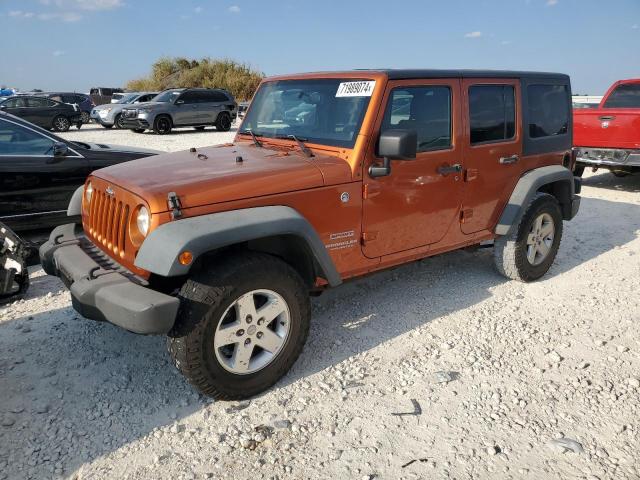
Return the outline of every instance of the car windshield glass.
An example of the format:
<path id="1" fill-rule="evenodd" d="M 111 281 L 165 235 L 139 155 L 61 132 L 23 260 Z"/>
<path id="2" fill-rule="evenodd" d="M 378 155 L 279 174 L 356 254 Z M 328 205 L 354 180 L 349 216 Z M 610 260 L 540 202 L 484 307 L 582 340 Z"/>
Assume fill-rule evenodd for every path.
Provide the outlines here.
<path id="1" fill-rule="evenodd" d="M 136 94 L 127 94 L 118 99 L 119 100 L 115 103 L 122 104 L 127 104 L 132 102 L 140 95 Z"/>
<path id="2" fill-rule="evenodd" d="M 154 97 L 153 101 L 156 102 L 169 102 L 173 103 L 176 99 L 181 93 L 180 91 L 167 91 L 161 93 L 155 97 Z"/>
<path id="3" fill-rule="evenodd" d="M 311 79 L 309 80 L 289 80 L 269 82 L 262 85 L 252 101 L 251 108 L 242 125 L 242 130 L 251 130 L 257 135 L 265 137 L 281 138 L 293 135 L 303 139 L 307 142 L 349 148 L 353 147 L 376 82 L 367 80 L 339 79 Z"/>

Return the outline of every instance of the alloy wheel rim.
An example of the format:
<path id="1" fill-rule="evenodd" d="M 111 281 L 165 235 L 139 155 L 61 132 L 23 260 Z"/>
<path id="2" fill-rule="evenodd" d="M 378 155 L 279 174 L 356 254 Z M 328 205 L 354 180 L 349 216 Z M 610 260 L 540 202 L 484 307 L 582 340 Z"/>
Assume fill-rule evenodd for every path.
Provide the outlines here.
<path id="1" fill-rule="evenodd" d="M 266 289 L 258 289 L 245 293 L 234 301 L 226 310 L 214 333 L 213 344 L 216 357 L 218 361 L 225 370 L 237 375 L 248 375 L 263 369 L 272 363 L 282 351 L 290 332 L 291 315 L 287 304 L 283 297 L 274 291 Z"/>
<path id="2" fill-rule="evenodd" d="M 68 121 L 64 118 L 61 117 L 61 118 L 56 119 L 56 127 L 61 130 L 63 130 L 67 127 L 68 123 Z"/>
<path id="3" fill-rule="evenodd" d="M 158 127 L 159 125 L 159 130 L 164 133 L 166 133 L 168 129 L 168 120 L 164 119 L 160 119 L 159 122 Z"/>
<path id="4" fill-rule="evenodd" d="M 544 262 L 548 257 L 551 251 L 555 235 L 555 224 L 553 218 L 547 213 L 543 213 L 535 218 L 528 233 L 526 245 L 527 260 L 531 265 L 536 266 Z"/>

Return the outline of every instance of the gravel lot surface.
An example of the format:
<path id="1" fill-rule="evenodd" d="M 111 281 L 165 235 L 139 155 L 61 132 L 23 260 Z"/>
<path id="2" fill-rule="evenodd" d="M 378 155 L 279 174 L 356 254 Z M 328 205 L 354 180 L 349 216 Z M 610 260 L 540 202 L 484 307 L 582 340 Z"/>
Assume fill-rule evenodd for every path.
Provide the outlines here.
<path id="1" fill-rule="evenodd" d="M 95 123 L 85 124 L 79 131 L 73 127 L 67 132 L 56 134 L 68 140 L 132 146 L 170 152 L 183 150 L 193 147 L 201 147 L 216 144 L 231 142 L 234 137 L 239 123 L 234 124 L 230 132 L 217 132 L 214 127 L 208 127 L 201 132 L 191 128 L 174 129 L 171 134 L 159 136 L 149 131 L 140 134 L 127 130 L 120 130 L 113 128 L 108 130 Z"/>
<path id="2" fill-rule="evenodd" d="M 527 285 L 506 280 L 493 271 L 491 250 L 460 251 L 425 260 L 348 283 L 313 300 L 314 315 L 308 344 L 294 369 L 274 388 L 249 402 L 213 402 L 196 394 L 171 365 L 161 337 L 140 337 L 111 326 L 81 319 L 71 308 L 69 295 L 58 280 L 34 269 L 28 298 L 0 309 L 0 479 L 45 478 L 112 479 L 217 479 L 423 479 L 430 478 L 599 479 L 638 479 L 640 470 L 640 177 L 619 179 L 607 173 L 587 174 L 580 216 L 565 225 L 565 234 L 556 263 L 542 281 Z M 207 144 L 216 134 L 207 132 L 163 137 L 108 131 L 92 139 L 86 128 L 65 135 L 80 140 L 133 144 L 133 138 L 152 148 L 177 149 Z"/>

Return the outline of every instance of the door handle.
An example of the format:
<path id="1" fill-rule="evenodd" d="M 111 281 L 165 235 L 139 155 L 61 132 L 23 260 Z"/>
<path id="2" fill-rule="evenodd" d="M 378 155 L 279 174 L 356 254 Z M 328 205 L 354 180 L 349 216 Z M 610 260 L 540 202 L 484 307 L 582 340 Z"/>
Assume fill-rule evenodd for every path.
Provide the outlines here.
<path id="1" fill-rule="evenodd" d="M 502 157 L 499 159 L 499 163 L 503 165 L 514 164 L 518 162 L 519 160 L 519 156 L 517 155 L 511 155 L 513 156 L 506 157 Z"/>
<path id="2" fill-rule="evenodd" d="M 453 164 L 455 165 L 450 165 L 438 167 L 437 172 L 439 174 L 443 176 L 446 176 L 450 174 L 456 173 L 460 173 L 462 170 L 462 165 L 458 164 Z"/>
<path id="3" fill-rule="evenodd" d="M 610 121 L 615 119 L 617 117 L 613 116 L 601 116 L 600 115 L 599 120 L 604 121 Z"/>

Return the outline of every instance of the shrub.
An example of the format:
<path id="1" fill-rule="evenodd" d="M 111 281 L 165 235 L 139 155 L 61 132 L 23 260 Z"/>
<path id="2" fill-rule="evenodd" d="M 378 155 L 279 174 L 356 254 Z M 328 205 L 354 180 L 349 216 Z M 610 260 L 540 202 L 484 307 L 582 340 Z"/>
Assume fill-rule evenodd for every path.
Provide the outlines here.
<path id="1" fill-rule="evenodd" d="M 229 59 L 218 60 L 207 58 L 199 60 L 190 60 L 182 57 L 174 58 L 163 57 L 153 64 L 151 73 L 149 77 L 129 81 L 125 87 L 130 91 L 145 91 L 162 90 L 167 88 L 190 87 L 223 88 L 231 92 L 238 101 L 249 100 L 253 95 L 264 74 L 253 69 L 249 65 L 240 63 Z"/>

